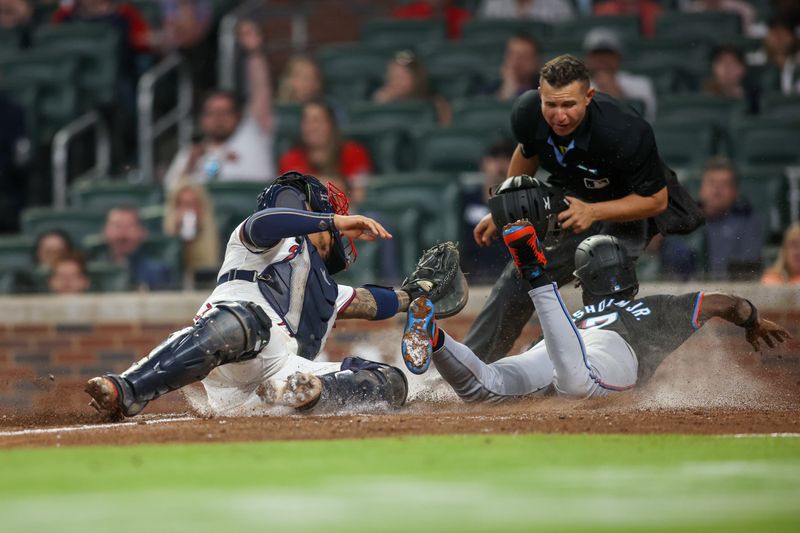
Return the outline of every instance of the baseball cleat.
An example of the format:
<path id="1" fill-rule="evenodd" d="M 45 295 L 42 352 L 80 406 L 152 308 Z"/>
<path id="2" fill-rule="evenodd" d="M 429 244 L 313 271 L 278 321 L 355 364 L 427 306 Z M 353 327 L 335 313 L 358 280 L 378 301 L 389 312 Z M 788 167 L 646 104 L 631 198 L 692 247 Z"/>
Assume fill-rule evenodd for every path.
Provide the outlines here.
<path id="1" fill-rule="evenodd" d="M 406 323 L 402 340 L 401 349 L 404 362 L 409 371 L 415 374 L 423 374 L 428 370 L 431 360 L 436 329 L 433 304 L 426 296 L 420 296 L 409 305 Z"/>
<path id="2" fill-rule="evenodd" d="M 266 403 L 291 407 L 297 409 L 306 409 L 312 407 L 319 399 L 322 392 L 322 383 L 319 377 L 310 373 L 296 372 L 283 380 L 269 380 L 258 388 L 257 393 L 262 399 Z"/>
<path id="3" fill-rule="evenodd" d="M 89 405 L 100 413 L 118 421 L 124 417 L 118 389 L 112 380 L 106 377 L 95 377 L 88 381 L 84 390 L 92 398 Z"/>
<path id="4" fill-rule="evenodd" d="M 512 257 L 518 271 L 524 279 L 532 280 L 541 276 L 547 263 L 546 257 L 540 249 L 540 244 L 534 227 L 527 221 L 519 221 L 506 225 L 503 229 L 503 239 Z"/>

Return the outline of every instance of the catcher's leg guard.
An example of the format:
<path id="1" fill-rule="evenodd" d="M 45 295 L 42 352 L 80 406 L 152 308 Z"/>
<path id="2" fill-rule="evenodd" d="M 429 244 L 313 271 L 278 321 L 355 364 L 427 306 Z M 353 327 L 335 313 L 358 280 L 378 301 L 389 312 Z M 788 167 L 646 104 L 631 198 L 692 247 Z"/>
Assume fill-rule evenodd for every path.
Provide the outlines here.
<path id="1" fill-rule="evenodd" d="M 120 375 L 109 374 L 105 376 L 116 385 L 119 395 L 119 409 L 124 416 L 132 416 L 140 412 L 148 402 L 164 394 L 205 378 L 212 369 L 223 364 L 244 361 L 254 358 L 269 341 L 271 321 L 260 307 L 250 302 L 227 302 L 217 304 L 193 325 L 173 334 L 144 358 Z"/>
<path id="2" fill-rule="evenodd" d="M 348 357 L 342 362 L 341 371 L 319 376 L 322 386 L 322 392 L 316 405 L 326 408 L 342 407 L 356 403 L 367 403 L 384 402 L 393 408 L 398 408 L 405 404 L 408 392 L 408 385 L 405 375 L 398 369 L 389 365 L 370 361 L 356 357 Z"/>

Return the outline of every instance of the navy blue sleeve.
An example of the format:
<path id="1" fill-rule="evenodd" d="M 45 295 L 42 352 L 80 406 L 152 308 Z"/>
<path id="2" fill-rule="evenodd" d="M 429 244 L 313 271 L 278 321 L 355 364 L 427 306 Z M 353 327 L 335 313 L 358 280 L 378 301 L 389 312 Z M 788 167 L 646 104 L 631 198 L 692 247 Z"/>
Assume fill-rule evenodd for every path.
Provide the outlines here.
<path id="1" fill-rule="evenodd" d="M 284 238 L 311 234 L 327 230 L 333 226 L 333 214 L 317 213 L 294 209 L 277 207 L 264 209 L 253 214 L 245 221 L 243 235 L 246 243 L 259 248 L 268 248 L 275 245 Z"/>

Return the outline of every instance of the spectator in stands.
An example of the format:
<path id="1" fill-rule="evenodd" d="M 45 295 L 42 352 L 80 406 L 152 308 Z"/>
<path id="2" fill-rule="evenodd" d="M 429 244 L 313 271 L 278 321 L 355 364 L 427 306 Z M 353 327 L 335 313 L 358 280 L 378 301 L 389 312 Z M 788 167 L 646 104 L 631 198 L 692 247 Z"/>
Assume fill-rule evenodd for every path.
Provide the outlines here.
<path id="1" fill-rule="evenodd" d="M 211 0 L 158 0 L 161 10 L 161 27 L 154 38 L 160 50 L 164 53 L 179 51 L 187 63 L 191 71 L 195 94 L 201 94 L 215 85 L 215 69 L 208 66 L 215 63 L 216 42 L 211 33 L 213 22 L 213 6 Z"/>
<path id="2" fill-rule="evenodd" d="M 400 19 L 407 19 L 444 20 L 446 24 L 448 37 L 451 39 L 460 39 L 462 36 L 462 30 L 463 24 L 471 18 L 471 14 L 469 10 L 464 7 L 457 6 L 453 0 L 413 0 L 397 7 L 392 10 L 392 17 Z"/>
<path id="3" fill-rule="evenodd" d="M 483 93 L 495 95 L 498 100 L 505 101 L 513 100 L 526 91 L 538 88 L 539 82 L 539 70 L 541 66 L 538 42 L 528 34 L 519 33 L 512 36 L 507 40 L 504 59 L 500 69 L 500 79 L 486 87 Z"/>
<path id="4" fill-rule="evenodd" d="M 596 28 L 586 34 L 583 45 L 586 54 L 585 63 L 590 72 L 592 85 L 598 90 L 608 94 L 617 99 L 641 101 L 644 105 L 644 116 L 649 122 L 654 122 L 657 108 L 655 89 L 649 77 L 637 75 L 621 70 L 623 58 L 623 47 L 621 39 L 614 31 L 604 28 Z"/>
<path id="5" fill-rule="evenodd" d="M 386 103 L 415 100 L 420 101 L 431 101 L 436 107 L 439 124 L 443 126 L 449 125 L 452 117 L 452 112 L 446 100 L 440 96 L 432 94 L 429 85 L 428 75 L 424 65 L 421 61 L 412 51 L 405 50 L 397 53 L 393 59 L 388 62 L 384 83 L 373 95 L 373 100 L 377 103 Z"/>
<path id="6" fill-rule="evenodd" d="M 43 232 L 38 235 L 34 244 L 34 264 L 39 267 L 50 270 L 58 260 L 75 252 L 75 249 L 71 239 L 67 233 L 60 230 L 55 229 Z"/>
<path id="7" fill-rule="evenodd" d="M 481 17 L 488 18 L 517 19 L 525 19 L 548 23 L 554 23 L 569 20 L 575 17 L 573 6 L 569 0 L 483 0 L 479 12 Z"/>
<path id="8" fill-rule="evenodd" d="M 183 260 L 184 264 L 184 273 L 192 279 L 194 274 L 199 271 L 218 269 L 220 260 L 220 238 L 212 204 L 208 194 L 201 184 L 184 183 L 176 188 L 168 197 L 166 205 L 164 221 L 164 234 L 180 237 L 184 244 Z"/>
<path id="9" fill-rule="evenodd" d="M 31 144 L 26 127 L 25 112 L 20 106 L 4 94 L 0 92 L 0 233 L 9 233 L 17 231 L 19 227 L 19 216 L 26 203 L 26 194 L 28 183 L 28 168 L 30 160 Z"/>
<path id="10" fill-rule="evenodd" d="M 711 53 L 711 70 L 710 77 L 703 82 L 703 92 L 711 95 L 744 99 L 748 113 L 758 113 L 760 98 L 760 91 L 757 85 L 747 78 L 747 66 L 745 62 L 744 54 L 740 48 L 732 45 L 718 45 Z"/>
<path id="11" fill-rule="evenodd" d="M 18 45 L 22 48 L 26 48 L 31 45 L 31 41 L 33 10 L 30 0 L 0 0 L 0 29 L 5 30 L 16 30 L 18 33 Z"/>
<path id="12" fill-rule="evenodd" d="M 246 67 L 249 99 L 246 112 L 242 113 L 236 96 L 226 91 L 214 91 L 204 99 L 200 120 L 201 138 L 191 145 L 181 149 L 173 160 L 165 178 L 165 185 L 168 191 L 174 189 L 181 179 L 202 183 L 216 180 L 225 181 L 259 181 L 266 182 L 275 176 L 275 167 L 272 153 L 273 149 L 274 123 L 271 86 L 268 63 L 263 48 L 263 38 L 257 26 L 251 21 L 244 21 L 239 26 L 238 37 L 240 45 L 246 53 Z"/>
<path id="13" fill-rule="evenodd" d="M 607 0 L 607 1 L 596 4 L 594 10 L 594 15 L 639 15 L 643 35 L 651 39 L 655 34 L 655 21 L 658 15 L 661 14 L 664 8 L 655 0 Z"/>
<path id="14" fill-rule="evenodd" d="M 762 283 L 770 285 L 776 285 L 788 283 L 795 284 L 800 283 L 800 223 L 795 222 L 784 233 L 782 244 L 776 261 L 772 267 L 767 269 L 762 278 Z"/>
<path id="15" fill-rule="evenodd" d="M 508 139 L 501 139 L 491 145 L 481 160 L 481 172 L 483 180 L 479 188 L 465 188 L 463 199 L 463 234 L 461 240 L 462 251 L 461 258 L 463 270 L 469 273 L 470 283 L 493 283 L 500 274 L 508 260 L 508 255 L 501 240 L 495 240 L 489 247 L 478 247 L 472 235 L 473 229 L 484 216 L 489 213 L 487 202 L 493 189 L 506 179 L 511 157 L 516 147 L 515 143 Z"/>
<path id="16" fill-rule="evenodd" d="M 303 104 L 323 97 L 323 80 L 319 66 L 311 57 L 303 55 L 296 55 L 290 58 L 279 83 L 277 101 L 281 104 Z"/>
<path id="17" fill-rule="evenodd" d="M 85 261 L 82 255 L 78 253 L 71 253 L 57 259 L 53 265 L 48 277 L 48 285 L 50 292 L 57 294 L 67 294 L 72 295 L 87 292 L 90 286 L 90 282 Z"/>
<path id="18" fill-rule="evenodd" d="M 361 200 L 373 166 L 368 151 L 361 144 L 343 138 L 339 129 L 334 111 L 330 105 L 320 99 L 308 103 L 303 107 L 301 121 L 301 136 L 299 144 L 288 151 L 280 158 L 279 174 L 293 170 L 314 175 L 333 182 L 349 193 L 355 204 Z"/>
<path id="19" fill-rule="evenodd" d="M 763 41 L 761 55 L 764 57 L 759 58 L 761 64 L 766 64 L 768 68 L 774 70 L 776 80 L 773 89 L 787 95 L 800 93 L 800 43 L 794 28 L 788 21 L 778 18 L 774 18 L 769 21 L 768 30 Z"/>
<path id="20" fill-rule="evenodd" d="M 743 0 L 694 0 L 683 5 L 683 11 L 691 13 L 720 12 L 729 12 L 738 14 L 741 18 L 742 28 L 748 35 L 752 34 L 754 25 L 756 21 L 756 12 L 752 5 Z"/>
<path id="21" fill-rule="evenodd" d="M 738 196 L 736 171 L 726 158 L 716 157 L 708 161 L 704 169 L 699 195 L 700 203 L 706 219 L 706 225 L 700 230 L 703 234 L 701 249 L 692 249 L 685 240 L 670 236 L 665 238 L 661 256 L 663 265 L 666 271 L 684 279 L 703 271 L 715 278 L 727 278 L 732 274 L 741 274 L 741 269 L 751 267 L 755 269 L 761 258 L 763 239 L 761 218 L 745 200 Z"/>
<path id="22" fill-rule="evenodd" d="M 147 230 L 143 225 L 136 208 L 125 206 L 120 206 L 110 209 L 106 217 L 103 233 L 107 247 L 106 253 L 98 259 L 107 261 L 128 268 L 133 286 L 154 290 L 170 288 L 174 283 L 169 267 L 161 260 L 145 256 L 140 250 L 141 246 L 147 235 Z"/>

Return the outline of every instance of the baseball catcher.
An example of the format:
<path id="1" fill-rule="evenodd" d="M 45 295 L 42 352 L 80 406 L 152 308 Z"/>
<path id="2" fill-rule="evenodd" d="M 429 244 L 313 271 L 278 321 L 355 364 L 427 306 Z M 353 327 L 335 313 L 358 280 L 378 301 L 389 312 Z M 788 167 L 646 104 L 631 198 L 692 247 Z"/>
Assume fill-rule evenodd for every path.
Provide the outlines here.
<path id="1" fill-rule="evenodd" d="M 503 239 L 512 257 L 519 276 L 529 287 L 529 295 L 538 311 L 544 339 L 524 353 L 489 364 L 482 362 L 468 347 L 452 338 L 435 323 L 433 302 L 423 296 L 414 300 L 409 307 L 402 348 L 407 366 L 417 373 L 425 372 L 432 360 L 442 376 L 464 401 L 496 401 L 534 394 L 552 386 L 558 394 L 578 398 L 601 396 L 630 389 L 649 380 L 661 362 L 707 321 L 717 317 L 742 327 L 748 342 L 758 351 L 762 342 L 773 348 L 791 337 L 783 327 L 761 317 L 752 302 L 735 296 L 716 293 L 695 292 L 676 296 L 660 295 L 636 299 L 638 284 L 633 261 L 615 236 L 596 235 L 585 239 L 575 251 L 575 275 L 581 287 L 584 307 L 570 315 L 554 282 L 547 271 L 548 257 L 537 237 L 537 230 L 526 220 L 504 225 Z"/>
<path id="2" fill-rule="evenodd" d="M 466 304 L 466 284 L 458 267 L 458 251 L 452 243 L 438 246 L 424 254 L 414 274 L 398 289 L 373 285 L 355 288 L 337 284 L 330 276 L 347 268 L 356 258 L 354 239 L 369 240 L 392 238 L 380 224 L 367 217 L 348 214 L 348 198 L 331 184 L 324 186 L 315 177 L 292 172 L 280 176 L 259 195 L 256 211 L 231 233 L 215 289 L 199 309 L 192 325 L 172 334 L 146 356 L 119 375 L 110 373 L 90 380 L 85 387 L 94 408 L 114 419 L 138 415 L 149 401 L 197 381 L 202 382 L 212 411 L 222 413 L 267 403 L 306 409 L 318 406 L 334 407 L 355 402 L 382 402 L 396 408 L 404 404 L 408 386 L 401 370 L 388 365 L 348 356 L 341 364 L 313 361 L 321 351 L 336 319 L 383 320 L 407 309 L 410 299 L 424 296 L 440 304 L 445 315 L 457 312 Z"/>

